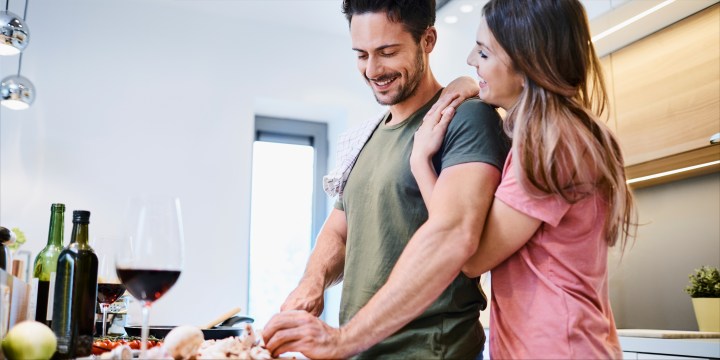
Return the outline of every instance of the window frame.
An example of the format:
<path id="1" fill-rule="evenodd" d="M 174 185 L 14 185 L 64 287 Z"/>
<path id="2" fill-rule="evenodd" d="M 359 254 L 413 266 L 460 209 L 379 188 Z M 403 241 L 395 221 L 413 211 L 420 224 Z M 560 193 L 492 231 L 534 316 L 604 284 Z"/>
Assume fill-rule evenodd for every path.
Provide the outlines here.
<path id="1" fill-rule="evenodd" d="M 328 124 L 321 122 L 280 118 L 261 115 L 255 115 L 255 132 L 254 141 L 265 141 L 294 144 L 302 144 L 312 146 L 314 150 L 313 188 L 311 248 L 314 248 L 317 236 L 327 216 L 327 198 L 322 187 L 322 177 L 327 173 L 328 153 Z M 310 140 L 305 142 L 302 140 Z"/>

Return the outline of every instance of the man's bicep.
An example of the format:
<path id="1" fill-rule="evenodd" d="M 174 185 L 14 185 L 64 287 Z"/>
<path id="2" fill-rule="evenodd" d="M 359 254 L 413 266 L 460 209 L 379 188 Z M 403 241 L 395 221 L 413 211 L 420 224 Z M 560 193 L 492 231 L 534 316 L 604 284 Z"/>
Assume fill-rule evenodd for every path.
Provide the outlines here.
<path id="1" fill-rule="evenodd" d="M 345 212 L 334 207 L 326 220 L 322 228 L 321 233 L 327 236 L 331 236 L 340 240 L 345 244 L 347 237 L 347 221 L 346 217 Z"/>
<path id="2" fill-rule="evenodd" d="M 443 169 L 463 163 L 474 162 L 481 162 L 491 164 L 501 171 L 509 150 L 509 141 L 505 135 L 502 126 L 502 121 L 496 111 L 487 105 L 477 100 L 470 100 L 465 102 L 458 109 L 457 113 L 450 124 L 441 151 L 440 168 Z"/>
<path id="3" fill-rule="evenodd" d="M 480 162 L 470 162 L 452 166 L 445 169 L 440 173 L 428 207 L 430 218 L 436 217 L 446 222 L 451 226 L 457 226 L 462 225 L 471 227 L 475 231 L 481 231 L 489 207 L 492 202 L 495 191 L 500 181 L 500 171 L 493 165 Z"/>

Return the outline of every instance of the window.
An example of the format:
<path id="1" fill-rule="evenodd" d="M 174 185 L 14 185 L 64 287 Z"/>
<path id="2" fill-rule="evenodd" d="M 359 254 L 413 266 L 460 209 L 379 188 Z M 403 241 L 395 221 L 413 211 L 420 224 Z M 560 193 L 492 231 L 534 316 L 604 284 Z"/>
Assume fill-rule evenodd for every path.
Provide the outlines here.
<path id="1" fill-rule="evenodd" d="M 257 116 L 255 122 L 256 133 L 253 148 L 250 241 L 248 311 L 255 319 L 256 327 L 263 327 L 272 315 L 278 312 L 287 295 L 294 289 L 303 273 L 316 237 L 326 217 L 326 197 L 322 189 L 322 176 L 326 173 L 327 153 L 327 125 L 322 123 Z"/>

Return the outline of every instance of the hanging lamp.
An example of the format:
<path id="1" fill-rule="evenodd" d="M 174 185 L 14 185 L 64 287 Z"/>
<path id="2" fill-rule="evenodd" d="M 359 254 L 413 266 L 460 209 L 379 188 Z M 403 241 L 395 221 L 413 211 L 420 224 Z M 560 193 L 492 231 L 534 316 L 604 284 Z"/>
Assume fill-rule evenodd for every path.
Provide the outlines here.
<path id="1" fill-rule="evenodd" d="M 0 55 L 6 56 L 11 55 L 15 55 L 22 52 L 28 45 L 30 38 L 29 28 L 27 26 L 24 19 L 25 19 L 27 11 L 27 0 L 25 3 L 25 13 L 22 18 L 8 10 L 9 0 L 6 0 L 6 9 L 0 12 Z"/>
<path id="2" fill-rule="evenodd" d="M 26 109 L 33 103 L 35 96 L 35 88 L 31 81 L 21 75 L 22 60 L 23 56 L 22 52 L 28 44 L 29 38 L 29 32 L 24 20 L 27 14 L 28 0 L 25 3 L 24 15 L 22 19 L 18 16 L 7 11 L 9 1 L 6 1 L 6 11 L 0 11 L 0 23 L 2 26 L 0 37 L 0 55 L 10 55 L 19 53 L 18 68 L 17 74 L 5 77 L 0 83 L 0 104 L 14 110 L 21 110 Z"/>
<path id="3" fill-rule="evenodd" d="M 0 104 L 10 109 L 17 110 L 23 110 L 28 108 L 33 103 L 35 96 L 35 90 L 34 86 L 30 80 L 20 75 L 22 57 L 22 53 L 20 56 L 17 75 L 11 75 L 4 78 L 0 83 Z"/>

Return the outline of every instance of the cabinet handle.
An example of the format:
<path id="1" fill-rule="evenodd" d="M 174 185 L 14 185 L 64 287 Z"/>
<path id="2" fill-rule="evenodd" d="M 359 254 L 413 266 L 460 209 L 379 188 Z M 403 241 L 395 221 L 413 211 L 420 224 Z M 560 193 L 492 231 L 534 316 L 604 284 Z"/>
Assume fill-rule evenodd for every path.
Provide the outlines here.
<path id="1" fill-rule="evenodd" d="M 720 144 L 720 132 L 711 136 L 709 141 L 711 142 L 709 143 L 713 145 Z"/>

